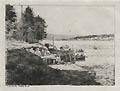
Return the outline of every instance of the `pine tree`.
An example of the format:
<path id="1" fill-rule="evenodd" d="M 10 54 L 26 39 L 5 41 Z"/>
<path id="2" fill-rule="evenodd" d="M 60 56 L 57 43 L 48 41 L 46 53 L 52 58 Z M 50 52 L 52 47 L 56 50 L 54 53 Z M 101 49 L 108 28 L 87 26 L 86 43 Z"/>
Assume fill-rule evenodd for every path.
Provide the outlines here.
<path id="1" fill-rule="evenodd" d="M 23 20 L 22 21 L 23 23 L 21 27 L 23 28 L 21 29 L 23 33 L 24 40 L 27 42 L 30 42 L 28 41 L 32 38 L 34 38 L 34 34 L 32 34 L 30 33 L 34 33 L 31 31 L 33 31 L 34 21 L 34 17 L 33 10 L 28 6 L 25 10 L 25 11 L 22 18 Z M 29 32 L 30 34 L 32 35 L 30 36 L 29 36 Z"/>
<path id="2" fill-rule="evenodd" d="M 40 40 L 44 39 L 47 35 L 45 31 L 45 30 L 47 26 L 45 20 L 38 15 L 39 16 L 35 17 L 32 9 L 28 6 L 25 10 L 23 14 L 23 17 L 21 19 L 23 20 L 19 21 L 22 23 L 19 23 L 19 27 L 17 33 L 15 34 L 19 35 L 14 37 L 18 37 L 21 41 L 21 39 L 27 42 L 31 43 L 38 42 Z"/>
<path id="3" fill-rule="evenodd" d="M 45 30 L 47 27 L 45 20 L 43 19 L 38 15 L 38 16 L 34 18 L 34 23 L 35 21 L 34 28 L 36 36 L 35 34 L 35 36 L 37 40 L 41 40 L 45 38 L 46 38 L 47 35 Z"/>
<path id="4" fill-rule="evenodd" d="M 28 27 L 32 27 L 34 24 L 34 17 L 33 10 L 28 6 L 25 11 L 23 15 L 24 15 L 23 19 L 24 17 L 24 23 L 26 23 L 30 26 Z"/>
<path id="5" fill-rule="evenodd" d="M 6 24 L 6 33 L 8 33 L 14 29 L 17 29 L 17 23 L 16 22 L 17 18 L 15 10 L 13 6 L 8 4 L 6 6 L 6 14 L 5 18 Z"/>

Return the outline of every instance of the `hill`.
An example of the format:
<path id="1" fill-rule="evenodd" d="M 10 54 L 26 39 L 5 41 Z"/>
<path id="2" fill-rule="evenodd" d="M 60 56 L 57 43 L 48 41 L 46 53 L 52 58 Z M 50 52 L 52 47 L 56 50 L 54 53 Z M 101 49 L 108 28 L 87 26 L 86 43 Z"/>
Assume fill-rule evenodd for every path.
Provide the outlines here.
<path id="1" fill-rule="evenodd" d="M 82 36 L 78 36 L 71 39 L 75 39 L 88 40 L 113 40 L 114 38 L 114 34 L 102 34 L 100 35 L 94 35 Z"/>
<path id="2" fill-rule="evenodd" d="M 54 36 L 54 40 L 113 40 L 114 38 L 114 34 L 108 34 L 94 35 L 81 36 L 77 35 L 76 36 L 74 35 L 67 35 L 53 34 L 48 34 L 46 40 L 53 40 L 53 36 Z"/>
<path id="3" fill-rule="evenodd" d="M 69 70 L 64 70 L 54 69 L 45 64 L 41 58 L 40 57 L 33 54 L 23 49 L 12 49 L 7 51 L 7 55 L 6 72 L 6 84 L 9 85 L 100 85 L 100 83 L 97 83 L 95 80 L 95 76 L 89 73 L 89 71 L 85 71 Z"/>
<path id="4" fill-rule="evenodd" d="M 53 40 L 53 36 L 54 36 L 54 40 L 61 40 L 73 38 L 75 36 L 70 35 L 66 35 L 58 34 L 47 34 L 47 36 L 46 40 Z"/>

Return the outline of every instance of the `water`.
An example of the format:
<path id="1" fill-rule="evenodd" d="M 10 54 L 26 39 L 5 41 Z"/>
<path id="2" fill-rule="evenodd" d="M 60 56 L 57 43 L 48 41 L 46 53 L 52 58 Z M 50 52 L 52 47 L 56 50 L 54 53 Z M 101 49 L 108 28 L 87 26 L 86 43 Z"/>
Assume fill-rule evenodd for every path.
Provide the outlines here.
<path id="1" fill-rule="evenodd" d="M 60 47 L 64 45 L 68 45 L 75 50 L 80 49 L 84 49 L 86 57 L 86 61 L 82 62 L 76 62 L 76 65 L 79 65 L 80 68 L 83 67 L 87 69 L 88 70 L 92 70 L 96 72 L 96 81 L 101 83 L 103 85 L 114 85 L 115 76 L 114 71 L 115 63 L 114 56 L 115 58 L 114 49 L 114 41 L 110 40 L 112 41 L 89 41 L 85 40 L 85 41 L 80 40 L 78 41 L 79 40 L 76 40 L 72 41 L 56 41 L 54 42 L 56 47 L 59 49 Z M 47 41 L 48 43 L 52 43 L 52 41 Z M 58 67 L 59 69 L 59 66 L 55 66 Z"/>
<path id="2" fill-rule="evenodd" d="M 64 45 L 68 45 L 75 50 L 82 49 L 80 48 L 84 49 L 85 53 L 85 54 L 87 57 L 86 62 L 89 64 L 93 64 L 91 65 L 95 64 L 99 64 L 103 63 L 102 64 L 106 63 L 110 63 L 114 64 L 114 41 L 110 40 L 112 41 L 90 41 L 84 40 L 86 41 L 80 40 L 76 40 L 72 41 L 54 41 L 55 46 L 59 49 L 60 47 Z M 47 41 L 48 43 L 52 43 L 52 41 Z M 98 49 L 95 49 L 96 48 Z"/>

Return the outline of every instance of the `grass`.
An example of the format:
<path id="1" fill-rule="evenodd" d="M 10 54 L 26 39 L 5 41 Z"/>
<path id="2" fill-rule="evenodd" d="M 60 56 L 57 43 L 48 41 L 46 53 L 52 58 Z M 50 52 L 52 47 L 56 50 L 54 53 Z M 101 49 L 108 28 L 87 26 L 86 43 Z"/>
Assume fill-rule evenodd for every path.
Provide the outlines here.
<path id="1" fill-rule="evenodd" d="M 8 50 L 7 52 L 6 69 L 6 85 L 100 85 L 100 83 L 97 83 L 95 80 L 95 76 L 90 74 L 88 71 L 84 71 L 70 70 L 62 70 L 54 69 L 45 64 L 41 58 L 40 57 L 33 54 L 23 49 L 11 49 L 13 50 Z"/>

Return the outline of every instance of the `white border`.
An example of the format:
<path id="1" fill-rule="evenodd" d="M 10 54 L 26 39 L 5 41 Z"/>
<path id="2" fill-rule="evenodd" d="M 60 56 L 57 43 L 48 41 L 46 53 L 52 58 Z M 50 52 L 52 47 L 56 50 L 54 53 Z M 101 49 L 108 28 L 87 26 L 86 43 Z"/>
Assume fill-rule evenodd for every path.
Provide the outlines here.
<path id="1" fill-rule="evenodd" d="M 12 90 L 12 91 L 16 90 L 21 91 L 21 89 L 27 91 L 42 90 L 40 91 L 45 90 L 45 91 L 56 90 L 60 90 L 58 91 L 65 90 L 70 90 L 70 91 L 74 90 L 78 91 L 83 90 L 89 90 L 96 91 L 96 89 L 98 90 L 102 89 L 100 90 L 110 90 L 110 91 L 114 89 L 114 90 L 118 87 L 120 87 L 120 48 L 119 50 L 120 44 L 120 2 L 117 0 L 108 1 L 108 0 L 103 2 L 102 0 L 98 1 L 98 0 L 89 1 L 87 0 L 77 1 L 79 0 L 72 1 L 74 0 L 67 1 L 69 0 L 61 0 L 63 1 L 57 0 L 51 0 L 53 1 L 46 0 L 42 1 L 44 0 L 36 1 L 38 0 L 23 0 L 25 1 L 21 0 L 22 1 L 14 0 L 7 0 L 0 3 L 1 8 L 0 6 L 0 10 L 1 11 L 0 18 L 0 23 L 1 27 L 0 34 L 0 53 L 1 51 L 0 56 L 0 86 L 2 90 L 3 90 L 3 89 L 7 91 Z M 4 20 L 5 12 L 5 4 L 8 4 L 6 3 L 11 4 L 24 4 L 26 3 L 31 5 L 32 4 L 36 5 L 40 4 L 45 5 L 49 5 L 47 4 L 51 5 L 55 4 L 56 5 L 67 5 L 65 4 L 70 5 L 101 5 L 114 5 L 115 7 L 115 60 L 116 64 L 115 69 L 115 86 L 63 86 L 65 85 L 58 86 L 54 85 L 54 86 L 49 85 L 45 86 L 39 86 L 39 85 L 27 87 L 18 87 L 20 86 L 14 87 L 15 86 L 11 87 L 5 86 L 5 72 L 4 74 L 5 70 L 5 51 L 4 53 L 5 49 L 5 24 Z"/>

